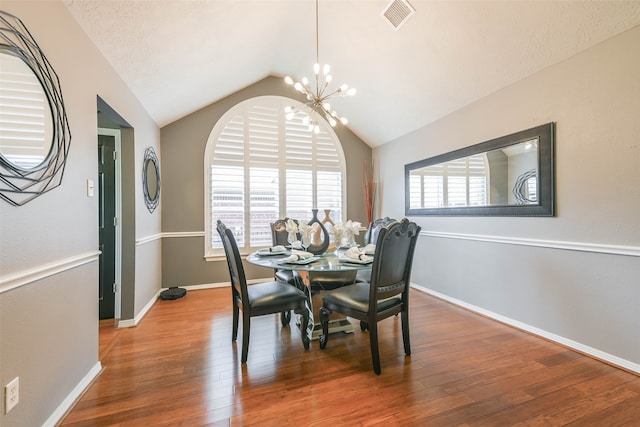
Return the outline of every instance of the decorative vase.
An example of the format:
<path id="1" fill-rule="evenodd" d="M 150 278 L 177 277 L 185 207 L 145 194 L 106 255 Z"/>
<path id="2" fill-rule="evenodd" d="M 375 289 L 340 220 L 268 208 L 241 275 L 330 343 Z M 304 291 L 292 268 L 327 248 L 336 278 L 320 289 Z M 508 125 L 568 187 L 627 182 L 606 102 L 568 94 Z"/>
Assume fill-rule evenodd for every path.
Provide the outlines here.
<path id="1" fill-rule="evenodd" d="M 331 209 L 324 209 L 325 217 L 322 221 L 322 223 L 326 225 L 328 223 L 332 225 L 333 226 L 335 225 L 334 221 L 330 218 Z"/>
<path id="2" fill-rule="evenodd" d="M 312 209 L 313 218 L 307 223 L 310 225 L 317 223 L 321 232 L 322 242 L 316 241 L 320 239 L 315 239 L 307 249 L 307 251 L 317 255 L 321 254 L 325 252 L 329 246 L 330 241 L 330 237 L 328 232 L 321 221 L 317 218 L 318 209 Z"/>
<path id="3" fill-rule="evenodd" d="M 326 228 L 330 235 L 331 234 L 330 229 L 335 225 L 333 221 L 330 217 L 331 209 L 324 209 L 325 216 L 321 223 Z M 314 239 L 315 243 L 317 243 L 321 242 L 322 238 L 322 231 L 319 227 L 315 232 L 314 235 Z"/>

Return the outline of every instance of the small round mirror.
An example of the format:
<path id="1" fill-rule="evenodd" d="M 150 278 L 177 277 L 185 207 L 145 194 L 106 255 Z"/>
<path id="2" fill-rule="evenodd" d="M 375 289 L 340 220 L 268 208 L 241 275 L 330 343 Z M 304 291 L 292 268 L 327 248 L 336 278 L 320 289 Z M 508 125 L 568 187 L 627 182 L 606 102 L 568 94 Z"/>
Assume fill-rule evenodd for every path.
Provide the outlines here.
<path id="1" fill-rule="evenodd" d="M 34 170 L 44 164 L 49 155 L 53 142 L 53 120 L 48 98 L 40 81 L 30 66 L 10 48 L 0 46 L 0 157 L 13 168 L 26 171 Z"/>
<path id="2" fill-rule="evenodd" d="M 153 212 L 157 206 L 159 201 L 160 187 L 160 179 L 159 162 L 155 152 L 151 146 L 145 150 L 145 153 L 143 163 L 143 190 L 146 204 L 149 211 Z"/>
<path id="3" fill-rule="evenodd" d="M 158 191 L 157 179 L 158 177 L 155 163 L 150 158 L 146 163 L 147 189 L 148 194 L 150 199 L 153 200 L 157 197 L 157 189 Z"/>

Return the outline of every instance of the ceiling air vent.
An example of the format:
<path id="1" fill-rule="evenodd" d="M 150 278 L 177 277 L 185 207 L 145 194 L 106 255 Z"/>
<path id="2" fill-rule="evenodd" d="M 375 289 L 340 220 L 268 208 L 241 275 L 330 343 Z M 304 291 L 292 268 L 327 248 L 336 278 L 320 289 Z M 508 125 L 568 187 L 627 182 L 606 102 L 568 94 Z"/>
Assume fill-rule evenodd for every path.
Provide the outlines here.
<path id="1" fill-rule="evenodd" d="M 386 21 L 397 31 L 403 24 L 407 22 L 410 17 L 415 13 L 415 10 L 408 1 L 404 0 L 391 0 L 389 4 L 385 8 L 381 14 Z"/>

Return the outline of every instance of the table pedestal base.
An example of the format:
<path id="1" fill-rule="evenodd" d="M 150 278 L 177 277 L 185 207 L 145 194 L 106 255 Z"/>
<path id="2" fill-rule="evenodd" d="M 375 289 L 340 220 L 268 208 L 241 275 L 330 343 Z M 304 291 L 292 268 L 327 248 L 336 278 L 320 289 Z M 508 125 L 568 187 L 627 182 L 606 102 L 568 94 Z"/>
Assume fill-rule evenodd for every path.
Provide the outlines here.
<path id="1" fill-rule="evenodd" d="M 346 318 L 334 319 L 329 321 L 329 333 L 343 332 L 344 333 L 353 333 L 354 331 L 353 325 Z M 322 328 L 320 323 L 315 323 L 313 329 L 311 340 L 318 340 L 322 332 Z"/>

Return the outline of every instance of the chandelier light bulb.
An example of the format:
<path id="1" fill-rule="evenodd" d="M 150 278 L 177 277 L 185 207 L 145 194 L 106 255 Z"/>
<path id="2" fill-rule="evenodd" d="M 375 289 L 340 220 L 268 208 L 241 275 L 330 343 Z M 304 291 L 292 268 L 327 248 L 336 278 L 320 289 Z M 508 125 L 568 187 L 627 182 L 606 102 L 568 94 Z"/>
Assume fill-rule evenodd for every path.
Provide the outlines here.
<path id="1" fill-rule="evenodd" d="M 348 119 L 344 117 L 340 118 L 340 120 L 343 125 L 347 125 L 348 123 Z"/>
<path id="2" fill-rule="evenodd" d="M 329 122 L 332 127 L 335 127 L 337 123 L 336 120 L 331 117 L 329 117 Z"/>
<path id="3" fill-rule="evenodd" d="M 293 85 L 294 83 L 293 79 L 289 76 L 286 76 L 284 80 L 285 80 L 285 83 L 289 85 Z"/>
<path id="4" fill-rule="evenodd" d="M 317 76 L 319 73 L 320 69 L 320 65 L 317 63 L 316 63 L 313 68 L 314 70 L 314 72 Z"/>
<path id="5" fill-rule="evenodd" d="M 356 90 L 355 88 L 351 88 L 347 91 L 347 95 L 350 96 L 352 96 L 356 94 Z"/>
<path id="6" fill-rule="evenodd" d="M 309 84 L 309 80 L 305 77 L 303 77 L 302 82 L 302 83 L 304 86 L 308 86 Z"/>
<path id="7" fill-rule="evenodd" d="M 329 74 L 330 70 L 330 65 L 328 64 L 324 64 L 323 69 L 323 73 L 325 76 Z"/>

